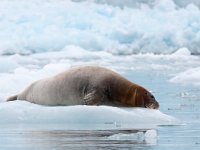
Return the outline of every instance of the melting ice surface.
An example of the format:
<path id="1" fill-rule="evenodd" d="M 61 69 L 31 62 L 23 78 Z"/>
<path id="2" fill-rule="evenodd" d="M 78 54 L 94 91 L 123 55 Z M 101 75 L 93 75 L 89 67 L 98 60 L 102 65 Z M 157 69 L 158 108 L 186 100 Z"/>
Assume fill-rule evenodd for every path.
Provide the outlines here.
<path id="1" fill-rule="evenodd" d="M 89 130 L 93 130 L 128 129 L 147 129 L 155 127 L 157 125 L 177 125 L 178 121 L 173 117 L 166 115 L 162 113 L 158 110 L 154 110 L 142 108 L 121 108 L 106 106 L 64 106 L 52 107 L 36 105 L 28 102 L 22 101 L 16 101 L 10 102 L 1 103 L 0 108 L 0 124 L 44 124 L 63 124 L 63 126 L 66 126 L 66 129 L 74 129 L 83 130 L 81 129 Z"/>

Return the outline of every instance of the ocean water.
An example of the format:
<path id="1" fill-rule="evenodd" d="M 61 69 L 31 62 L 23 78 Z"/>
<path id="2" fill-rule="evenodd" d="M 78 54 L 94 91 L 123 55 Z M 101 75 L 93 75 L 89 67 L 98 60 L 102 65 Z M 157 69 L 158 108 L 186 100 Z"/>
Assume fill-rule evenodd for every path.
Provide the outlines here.
<path id="1" fill-rule="evenodd" d="M 190 150 L 200 150 L 200 66 L 200 44 L 200 3 L 196 0 L 187 1 L 157 0 L 145 1 L 136 1 L 126 0 L 122 3 L 118 0 L 71 0 L 2 0 L 0 6 L 0 127 L 0 149 L 7 150 L 17 149 L 21 150 L 36 149 L 48 150 L 81 149 L 142 149 L 169 150 L 173 149 Z M 104 106 L 72 106 L 54 107 L 42 106 L 22 101 L 4 102 L 8 96 L 18 93 L 34 81 L 51 76 L 70 68 L 86 65 L 102 66 L 114 70 L 131 81 L 143 86 L 152 92 L 160 104 L 159 110 L 152 110 L 141 108 L 120 108 Z"/>

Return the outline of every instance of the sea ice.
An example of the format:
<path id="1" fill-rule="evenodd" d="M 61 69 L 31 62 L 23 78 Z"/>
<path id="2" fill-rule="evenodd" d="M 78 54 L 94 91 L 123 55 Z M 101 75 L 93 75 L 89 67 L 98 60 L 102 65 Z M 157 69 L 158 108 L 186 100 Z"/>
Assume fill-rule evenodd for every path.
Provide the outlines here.
<path id="1" fill-rule="evenodd" d="M 184 84 L 188 84 L 193 85 L 200 86 L 200 67 L 195 67 L 197 68 L 193 68 L 187 69 L 187 70 L 180 73 L 179 73 L 172 78 L 171 77 L 170 82 Z"/>
<path id="2" fill-rule="evenodd" d="M 75 2 L 67 0 L 32 0 L 28 1 L 24 0 L 13 0 L 12 2 L 8 0 L 1 1 L 0 10 L 0 54 L 27 54 L 52 51 L 60 51 L 70 45 L 76 46 L 89 51 L 105 51 L 113 54 L 122 55 L 142 53 L 170 54 L 182 47 L 186 47 L 193 53 L 200 53 L 199 43 L 200 39 L 200 9 L 194 4 L 189 4 L 184 7 L 179 7 L 171 0 L 154 1 L 151 6 L 147 1 L 137 7 L 127 7 L 121 8 L 116 5 L 108 5 L 100 3 L 94 3 L 93 1 Z M 125 3 L 136 5 L 140 2 L 133 3 L 129 0 Z M 119 0 L 117 3 L 123 4 Z M 110 3 L 115 3 L 115 1 L 111 1 Z M 104 3 L 108 2 L 102 1 Z"/>
<path id="3" fill-rule="evenodd" d="M 65 124 L 71 129 L 74 124 L 81 124 L 84 128 L 87 124 L 92 128 L 97 128 L 101 125 L 107 126 L 112 129 L 118 128 L 121 129 L 126 128 L 139 129 L 156 127 L 158 125 L 172 125 L 179 124 L 179 121 L 173 117 L 164 114 L 158 110 L 154 110 L 142 108 L 121 108 L 106 106 L 60 106 L 54 107 L 42 106 L 34 104 L 25 101 L 21 101 L 17 101 L 9 102 L 4 102 L 0 103 L 0 124 L 56 124 Z"/>

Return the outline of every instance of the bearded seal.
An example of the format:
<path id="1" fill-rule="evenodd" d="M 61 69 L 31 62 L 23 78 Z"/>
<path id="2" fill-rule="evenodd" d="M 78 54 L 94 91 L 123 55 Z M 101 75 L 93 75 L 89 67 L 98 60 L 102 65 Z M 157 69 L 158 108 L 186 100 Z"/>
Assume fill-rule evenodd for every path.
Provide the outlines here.
<path id="1" fill-rule="evenodd" d="M 24 91 L 17 95 L 9 97 L 6 101 L 21 100 L 25 100 L 37 104 L 54 106 L 63 105 L 106 105 L 120 107 L 141 107 L 155 109 L 159 109 L 159 103 L 155 99 L 153 95 L 147 90 L 141 86 L 131 82 L 117 73 L 113 71 L 106 68 L 93 66 L 85 66 L 81 67 L 73 68 L 52 77 L 45 79 L 39 80 L 33 83 L 24 90 Z"/>

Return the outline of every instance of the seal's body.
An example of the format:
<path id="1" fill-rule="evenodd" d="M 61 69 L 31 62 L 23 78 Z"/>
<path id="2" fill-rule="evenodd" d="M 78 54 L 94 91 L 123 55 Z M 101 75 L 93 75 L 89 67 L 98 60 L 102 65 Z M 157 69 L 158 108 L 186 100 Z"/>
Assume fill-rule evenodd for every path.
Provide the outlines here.
<path id="1" fill-rule="evenodd" d="M 49 78 L 40 80 L 33 83 L 29 86 L 21 93 L 15 96 L 8 98 L 7 101 L 17 100 L 25 100 L 33 103 L 45 105 L 50 105 L 54 106 L 63 105 L 105 105 L 127 107 L 142 107 L 153 108 L 155 109 L 159 107 L 158 103 L 155 99 L 152 94 L 142 87 L 129 81 L 120 75 L 115 72 L 105 68 L 91 66 L 82 67 L 74 68 Z"/>

